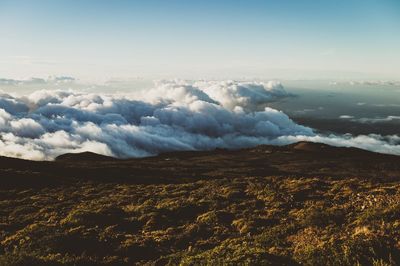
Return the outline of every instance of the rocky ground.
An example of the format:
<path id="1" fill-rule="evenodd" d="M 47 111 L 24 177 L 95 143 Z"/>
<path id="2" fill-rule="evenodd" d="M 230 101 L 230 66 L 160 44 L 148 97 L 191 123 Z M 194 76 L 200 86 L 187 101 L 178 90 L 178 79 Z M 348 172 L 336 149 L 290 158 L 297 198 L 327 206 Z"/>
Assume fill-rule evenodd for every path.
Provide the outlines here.
<path id="1" fill-rule="evenodd" d="M 62 156 L 54 162 L 32 162 L 6 158 L 0 158 L 0 265 L 298 265 L 400 265 L 400 157 L 376 154 L 355 149 L 335 148 L 320 144 L 300 143 L 284 147 L 263 146 L 239 151 L 186 152 L 165 154 L 157 157 L 142 159 L 116 160 L 88 153 Z"/>

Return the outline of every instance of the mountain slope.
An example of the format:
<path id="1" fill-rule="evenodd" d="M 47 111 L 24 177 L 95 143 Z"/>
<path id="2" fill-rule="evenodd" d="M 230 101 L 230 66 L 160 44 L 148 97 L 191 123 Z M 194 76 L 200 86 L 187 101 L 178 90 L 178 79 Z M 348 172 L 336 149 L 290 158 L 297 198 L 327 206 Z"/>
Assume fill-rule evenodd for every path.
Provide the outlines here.
<path id="1" fill-rule="evenodd" d="M 395 265 L 400 263 L 400 181 L 400 157 L 373 153 L 351 148 L 338 148 L 320 144 L 302 142 L 282 147 L 264 146 L 235 151 L 221 150 L 201 152 L 175 152 L 149 158 L 120 160 L 88 153 L 63 156 L 54 162 L 36 162 L 0 157 L 0 265 L 151 265 L 219 265 L 223 263 L 234 265 L 355 265 Z"/>

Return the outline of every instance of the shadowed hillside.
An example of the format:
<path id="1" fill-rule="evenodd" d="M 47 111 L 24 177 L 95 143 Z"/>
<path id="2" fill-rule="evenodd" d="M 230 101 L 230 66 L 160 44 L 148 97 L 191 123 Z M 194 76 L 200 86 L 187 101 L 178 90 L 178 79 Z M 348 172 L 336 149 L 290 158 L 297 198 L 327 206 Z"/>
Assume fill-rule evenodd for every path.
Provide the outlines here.
<path id="1" fill-rule="evenodd" d="M 232 265 L 355 265 L 396 265 L 400 263 L 400 157 L 373 153 L 353 148 L 340 148 L 319 144 L 303 142 L 282 147 L 265 146 L 233 151 L 224 150 L 168 153 L 149 158 L 121 160 L 91 153 L 70 154 L 62 155 L 52 162 L 37 162 L 1 157 L 0 162 L 0 265 L 215 265 L 227 264 Z"/>

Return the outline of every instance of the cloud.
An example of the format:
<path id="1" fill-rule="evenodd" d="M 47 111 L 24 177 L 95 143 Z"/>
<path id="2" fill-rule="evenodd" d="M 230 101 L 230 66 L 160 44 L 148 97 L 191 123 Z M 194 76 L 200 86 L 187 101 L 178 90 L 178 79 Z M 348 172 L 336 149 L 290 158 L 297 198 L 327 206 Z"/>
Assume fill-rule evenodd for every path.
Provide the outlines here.
<path id="1" fill-rule="evenodd" d="M 372 106 L 379 107 L 400 107 L 400 104 L 393 104 L 387 103 L 385 104 L 372 104 Z"/>
<path id="2" fill-rule="evenodd" d="M 337 85 L 349 85 L 354 86 L 358 85 L 369 86 L 398 86 L 400 85 L 400 81 L 392 80 L 356 80 L 352 81 L 336 81 L 330 82 L 330 85 L 336 86 Z"/>
<path id="3" fill-rule="evenodd" d="M 353 122 L 369 124 L 378 123 L 385 123 L 396 122 L 400 122 L 400 116 L 392 115 L 384 117 L 366 118 L 355 118 L 354 116 L 348 115 L 342 115 L 338 117 L 341 119 L 345 119 Z"/>
<path id="4" fill-rule="evenodd" d="M 396 116 L 393 115 L 389 116 L 381 118 L 364 118 L 354 119 L 354 121 L 362 123 L 377 123 L 394 122 L 400 122 L 400 116 Z"/>
<path id="5" fill-rule="evenodd" d="M 23 113 L 29 111 L 29 108 L 23 100 L 19 98 L 14 98 L 13 96 L 6 94 L 1 94 L 0 92 L 0 108 L 4 110 L 6 112 L 12 114 Z"/>
<path id="6" fill-rule="evenodd" d="M 363 102 L 358 102 L 357 105 L 360 106 L 366 106 L 381 107 L 386 108 L 393 107 L 397 108 L 395 107 L 400 107 L 400 104 L 386 103 L 370 103 L 370 104 Z"/>
<path id="7" fill-rule="evenodd" d="M 154 89 L 132 97 L 58 90 L 38 90 L 27 96 L 18 98 L 6 95 L 0 100 L 1 128 L 3 135 L 0 139 L 1 154 L 31 159 L 51 159 L 62 153 L 81 150 L 85 148 L 95 152 L 124 158 L 154 155 L 164 151 L 187 150 L 199 150 L 219 148 L 240 148 L 266 143 L 278 136 L 296 134 L 309 135 L 313 134 L 312 129 L 296 124 L 285 113 L 260 105 L 287 95 L 280 83 L 255 84 L 231 82 L 205 82 L 193 83 L 168 81 L 159 83 Z M 212 89 L 222 89 L 224 93 L 208 93 Z"/>
<path id="8" fill-rule="evenodd" d="M 76 79 L 72 77 L 66 76 L 50 76 L 46 79 L 33 77 L 29 79 L 23 79 L 19 80 L 15 79 L 8 79 L 0 78 L 0 85 L 7 85 L 11 86 L 24 85 L 33 85 L 58 84 L 72 83 L 76 81 Z"/>
<path id="9" fill-rule="evenodd" d="M 209 150 L 217 148 L 227 148 L 232 149 L 248 147 L 264 144 L 273 144 L 282 145 L 301 140 L 317 141 L 340 146 L 351 145 L 377 151 L 400 154 L 400 148 L 394 137 L 390 141 L 378 136 L 351 137 L 347 136 L 319 136 L 310 128 L 297 124 L 282 112 L 268 107 L 268 103 L 290 96 L 279 82 L 258 83 L 227 81 L 220 82 L 202 81 L 193 82 L 175 81 L 163 81 L 150 90 L 127 95 L 115 94 L 103 94 L 73 91 L 51 90 L 40 90 L 26 96 L 17 97 L 4 94 L 0 96 L 0 155 L 39 160 L 50 160 L 63 153 L 72 152 L 89 151 L 122 158 L 150 156 L 169 151 L 190 150 Z"/>
<path id="10" fill-rule="evenodd" d="M 232 81 L 212 82 L 196 82 L 194 86 L 197 86 L 211 97 L 219 102 L 224 107 L 232 110 L 236 107 L 240 107 L 248 111 L 260 110 L 264 108 L 267 103 L 273 102 L 291 95 L 285 91 L 281 83 L 276 81 L 270 81 L 266 83 L 260 82 L 236 82 Z"/>
<path id="11" fill-rule="evenodd" d="M 0 79 L 0 85 L 38 85 L 45 84 L 47 83 L 45 79 L 39 78 L 32 78 L 23 80 L 7 79 Z"/>
<path id="12" fill-rule="evenodd" d="M 18 81 L 13 79 L 8 79 L 0 78 L 0 85 L 14 85 L 18 84 Z"/>
<path id="13" fill-rule="evenodd" d="M 76 79 L 72 77 L 68 76 L 50 76 L 49 78 L 48 76 L 47 82 L 60 83 L 71 83 L 76 81 Z"/>
<path id="14" fill-rule="evenodd" d="M 29 138 L 33 138 L 41 136 L 45 131 L 43 127 L 37 122 L 34 120 L 30 118 L 20 118 L 22 119 L 14 120 L 10 121 L 10 130 L 14 135 Z"/>
<path id="15" fill-rule="evenodd" d="M 157 84 L 156 88 L 151 90 L 146 93 L 145 98 L 146 99 L 151 102 L 161 102 L 165 101 L 170 102 L 187 103 L 185 104 L 191 103 L 195 101 L 201 101 L 218 104 L 218 102 L 214 100 L 207 94 L 203 90 L 198 87 L 182 81 L 162 81 Z"/>
<path id="16" fill-rule="evenodd" d="M 353 119 L 354 117 L 355 116 L 347 115 L 342 115 L 338 117 L 341 119 Z"/>

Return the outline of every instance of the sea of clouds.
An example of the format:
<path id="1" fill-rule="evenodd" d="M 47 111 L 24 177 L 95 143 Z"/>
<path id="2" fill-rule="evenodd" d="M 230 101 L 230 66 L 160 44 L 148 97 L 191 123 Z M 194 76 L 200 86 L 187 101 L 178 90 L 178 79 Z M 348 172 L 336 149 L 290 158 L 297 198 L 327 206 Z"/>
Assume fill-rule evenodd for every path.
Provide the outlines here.
<path id="1" fill-rule="evenodd" d="M 169 151 L 192 150 L 211 150 L 217 148 L 225 148 L 234 149 L 266 144 L 283 145 L 302 140 L 325 143 L 338 146 L 353 146 L 383 153 L 400 154 L 400 137 L 374 135 L 362 136 L 340 135 L 323 135 L 315 133 L 313 129 L 295 123 L 285 113 L 268 107 L 269 103 L 291 97 L 279 82 L 193 81 L 163 81 L 155 84 L 154 88 L 130 93 L 106 93 L 82 92 L 71 90 L 38 90 L 28 95 L 20 96 L 0 93 L 0 155 L 37 160 L 50 160 L 63 153 L 89 151 L 122 158 L 150 156 Z"/>

